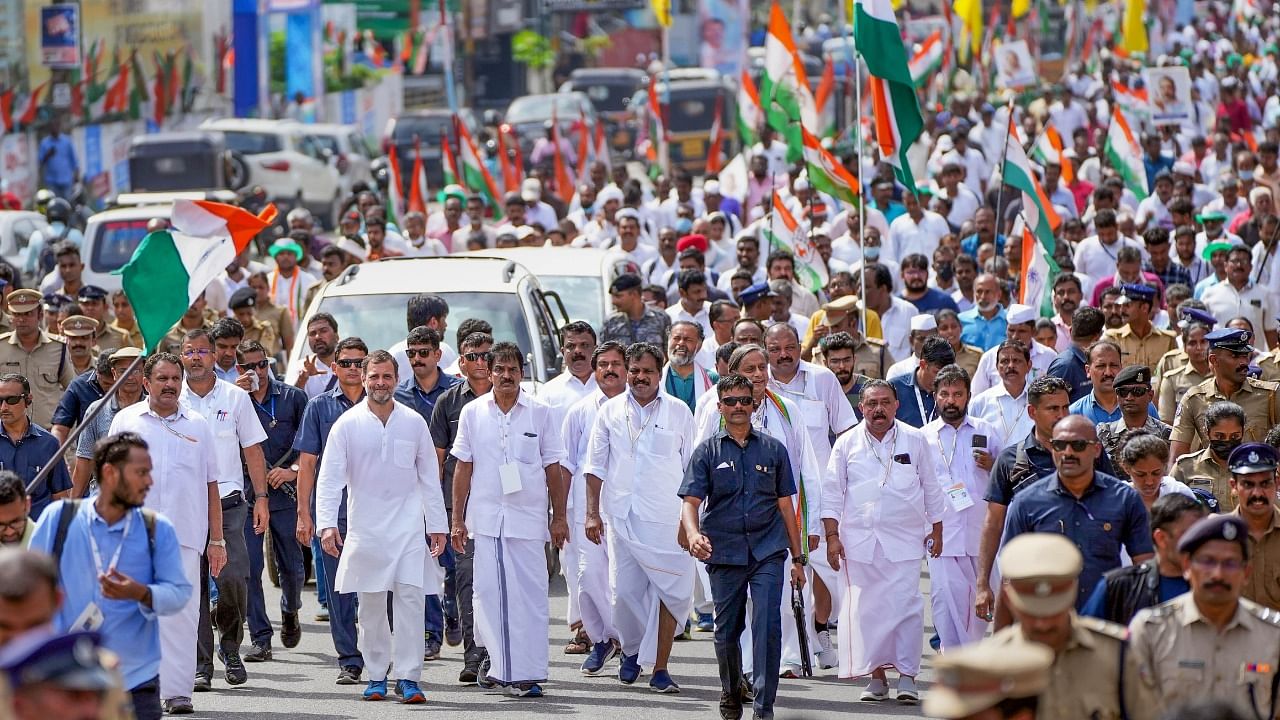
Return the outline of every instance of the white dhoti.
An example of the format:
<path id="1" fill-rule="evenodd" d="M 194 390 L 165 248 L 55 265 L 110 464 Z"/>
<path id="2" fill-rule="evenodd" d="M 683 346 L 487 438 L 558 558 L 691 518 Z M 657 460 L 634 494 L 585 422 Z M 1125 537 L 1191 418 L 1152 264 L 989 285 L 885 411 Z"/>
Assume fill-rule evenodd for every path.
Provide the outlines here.
<path id="1" fill-rule="evenodd" d="M 608 542 L 594 543 L 585 537 L 585 523 L 575 523 L 574 534 L 574 545 L 576 552 L 576 578 L 577 602 L 584 631 L 594 644 L 618 637 L 612 619 Z"/>
<path id="2" fill-rule="evenodd" d="M 560 550 L 560 560 L 561 574 L 565 578 L 567 594 L 566 607 L 566 624 L 571 628 L 581 621 L 581 615 L 578 583 L 580 574 L 579 563 L 579 552 L 576 546 L 581 542 L 588 542 L 583 534 L 571 532 Z"/>
<path id="3" fill-rule="evenodd" d="M 490 660 L 489 678 L 503 685 L 532 682 L 545 682 L 548 676 L 549 659 L 546 632 L 549 622 L 548 578 L 543 540 L 492 537 L 476 534 L 475 539 L 473 594 L 473 610 L 477 645 L 487 649 Z"/>
<path id="4" fill-rule="evenodd" d="M 814 625 L 814 612 L 816 605 L 813 592 L 815 579 L 820 580 L 827 589 L 832 598 L 832 608 L 838 612 L 843 595 L 843 583 L 838 572 L 831 567 L 826 556 L 826 541 L 823 537 L 818 548 L 810 551 L 806 586 L 804 590 L 805 600 L 805 625 L 808 636 L 808 643 L 811 659 L 819 651 L 817 631 Z M 786 665 L 802 665 L 798 633 L 791 604 L 791 591 L 789 586 L 784 588 L 782 595 L 782 647 L 781 664 Z M 791 556 L 788 552 L 788 563 L 786 567 L 790 568 Z"/>
<path id="5" fill-rule="evenodd" d="M 611 605 L 614 624 L 625 655 L 639 654 L 639 665 L 651 667 L 657 660 L 657 632 L 660 609 L 664 605 L 680 624 L 691 612 L 696 571 L 694 559 L 677 545 L 678 525 L 646 521 L 633 516 L 624 521 L 612 519 L 608 527 L 608 540 L 610 560 Z"/>
<path id="6" fill-rule="evenodd" d="M 385 679 L 418 681 L 421 676 L 423 639 L 425 628 L 424 614 L 425 596 L 423 588 L 396 582 L 392 595 L 393 617 L 389 620 L 387 612 L 387 592 L 358 592 L 358 645 L 370 680 L 381 680 Z M 394 622 L 394 631 L 388 621 Z"/>
<path id="7" fill-rule="evenodd" d="M 179 550 L 184 574 L 193 589 L 186 605 L 177 613 L 159 616 L 159 634 L 161 653 L 160 672 L 160 696 L 162 700 L 192 696 L 196 666 L 196 650 L 200 603 L 200 583 L 207 582 L 200 572 L 201 553 L 195 549 L 180 545 Z"/>
<path id="8" fill-rule="evenodd" d="M 842 568 L 846 589 L 838 626 L 840 678 L 853 678 L 867 675 L 880 668 L 892 667 L 901 674 L 914 677 L 918 674 L 921 663 L 924 603 L 920 588 L 920 561 L 916 559 L 898 562 L 889 561 L 878 541 L 869 563 L 847 558 Z"/>
<path id="9" fill-rule="evenodd" d="M 987 624 L 977 618 L 975 611 L 977 558 L 972 556 L 956 556 L 950 557 L 928 558 L 931 583 L 931 606 L 933 623 L 944 651 L 981 640 L 985 633 Z"/>

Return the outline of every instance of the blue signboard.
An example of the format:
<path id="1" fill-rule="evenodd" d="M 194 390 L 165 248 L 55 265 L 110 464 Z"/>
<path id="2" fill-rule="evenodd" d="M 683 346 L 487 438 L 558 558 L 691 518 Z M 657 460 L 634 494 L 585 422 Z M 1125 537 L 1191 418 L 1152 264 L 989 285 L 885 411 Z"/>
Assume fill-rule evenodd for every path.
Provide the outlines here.
<path id="1" fill-rule="evenodd" d="M 40 8 L 40 38 L 42 63 L 46 66 L 54 68 L 75 68 L 81 64 L 81 17 L 79 4 L 74 3 L 55 3 Z"/>

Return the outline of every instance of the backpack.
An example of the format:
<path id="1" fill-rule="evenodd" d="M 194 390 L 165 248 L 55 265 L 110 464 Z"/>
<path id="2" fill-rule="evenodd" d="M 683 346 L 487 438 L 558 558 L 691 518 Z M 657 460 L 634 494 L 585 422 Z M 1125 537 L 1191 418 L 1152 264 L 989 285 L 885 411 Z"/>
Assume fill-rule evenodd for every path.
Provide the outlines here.
<path id="1" fill-rule="evenodd" d="M 78 513 L 80 505 L 82 501 L 78 499 L 65 500 L 59 514 L 51 555 L 60 571 L 60 562 L 69 528 Z M 150 509 L 143 508 L 142 513 L 148 539 L 149 554 L 154 558 L 155 544 L 156 512 Z"/>

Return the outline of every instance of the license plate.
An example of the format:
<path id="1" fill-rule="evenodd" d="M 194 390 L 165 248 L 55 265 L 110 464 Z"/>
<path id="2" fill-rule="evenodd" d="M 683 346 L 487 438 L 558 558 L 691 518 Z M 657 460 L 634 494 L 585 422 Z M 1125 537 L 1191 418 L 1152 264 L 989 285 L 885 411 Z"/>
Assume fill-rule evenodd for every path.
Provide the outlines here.
<path id="1" fill-rule="evenodd" d="M 682 155 L 686 157 L 697 157 L 703 154 L 704 150 L 704 141 L 700 139 L 689 139 L 681 142 L 680 146 Z"/>

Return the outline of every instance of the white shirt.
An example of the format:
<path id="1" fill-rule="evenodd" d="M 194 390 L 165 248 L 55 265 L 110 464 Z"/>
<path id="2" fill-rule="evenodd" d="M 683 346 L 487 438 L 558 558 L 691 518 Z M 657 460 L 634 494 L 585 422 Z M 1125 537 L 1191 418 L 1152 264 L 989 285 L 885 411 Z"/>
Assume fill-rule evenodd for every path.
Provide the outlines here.
<path id="1" fill-rule="evenodd" d="M 553 409 L 559 419 L 563 419 L 570 408 L 583 398 L 596 392 L 598 387 L 594 372 L 588 373 L 585 383 L 579 379 L 566 369 L 543 385 L 539 399 Z"/>
<path id="2" fill-rule="evenodd" d="M 937 213 L 925 209 L 919 222 L 912 219 L 909 213 L 905 213 L 896 218 L 890 225 L 888 239 L 882 248 L 882 254 L 888 251 L 889 259 L 899 262 L 908 254 L 917 253 L 923 254 L 932 265 L 933 252 L 937 249 L 940 238 L 949 233 L 950 229 L 945 219 Z"/>
<path id="3" fill-rule="evenodd" d="M 622 522 L 632 515 L 642 520 L 672 525 L 679 524 L 681 501 L 677 494 L 694 447 L 694 430 L 692 413 L 684 403 L 660 390 L 647 407 L 640 407 L 629 389 L 601 405 L 591 431 L 584 471 L 602 480 L 601 511 Z"/>
<path id="4" fill-rule="evenodd" d="M 1003 383 L 997 367 L 997 353 L 999 345 L 984 352 L 975 371 L 971 384 L 971 393 L 975 395 Z M 1056 356 L 1056 352 L 1052 349 L 1032 340 L 1030 351 L 1030 368 L 1026 380 L 1028 384 L 1047 372 L 1048 368 Z"/>
<path id="5" fill-rule="evenodd" d="M 208 424 L 200 414 L 180 402 L 176 414 L 167 420 L 152 412 L 149 401 L 145 400 L 120 409 L 112 420 L 109 433 L 135 432 L 146 441 L 152 464 L 153 484 L 147 494 L 144 506 L 162 514 L 172 522 L 179 542 L 184 547 L 203 552 L 207 543 L 209 531 L 208 485 L 218 483 L 219 471 L 213 436 Z"/>
<path id="6" fill-rule="evenodd" d="M 574 403 L 565 413 L 561 428 L 562 439 L 565 446 L 565 456 L 561 464 L 572 476 L 568 500 L 569 518 L 576 523 L 584 523 L 587 505 L 586 496 L 586 482 L 584 470 L 591 432 L 599 408 L 608 398 L 597 388 Z"/>
<path id="7" fill-rule="evenodd" d="M 466 509 L 466 524 L 471 534 L 497 538 L 503 537 L 549 541 L 549 496 L 545 468 L 560 462 L 565 455 L 555 412 L 548 406 L 520 390 L 510 412 L 504 413 L 498 408 L 492 391 L 465 405 L 459 417 L 457 434 L 451 452 L 457 460 L 473 463 L 471 489 Z M 515 492 L 504 493 L 500 467 L 508 464 L 515 466 L 520 486 Z"/>
<path id="8" fill-rule="evenodd" d="M 1085 239 L 1076 247 L 1073 259 L 1076 271 L 1094 278 L 1104 278 L 1115 274 L 1117 253 L 1121 247 L 1130 246 L 1142 249 L 1141 245 L 1132 239 L 1122 236 L 1117 236 L 1116 242 L 1108 246 L 1101 243 L 1098 237 L 1094 235 Z"/>
<path id="9" fill-rule="evenodd" d="M 919 312 L 913 304 L 897 296 L 891 296 L 891 307 L 880 315 L 882 332 L 890 355 L 896 360 L 908 357 L 911 353 L 910 338 L 910 326 L 911 318 Z"/>
<path id="10" fill-rule="evenodd" d="M 680 321 L 696 323 L 702 326 L 704 338 L 714 335 L 708 313 L 710 304 L 704 301 L 701 307 L 696 314 L 689 313 L 685 308 L 683 302 L 678 302 L 666 308 L 666 312 L 673 323 Z"/>
<path id="11" fill-rule="evenodd" d="M 888 368 L 885 374 L 885 380 L 889 381 L 902 376 L 910 375 L 916 370 L 919 365 L 919 360 L 913 352 L 909 357 L 894 363 Z"/>
<path id="12" fill-rule="evenodd" d="M 236 491 L 244 493 L 246 498 L 252 498 L 252 489 L 247 491 L 241 459 L 241 449 L 262 443 L 268 437 L 260 422 L 247 391 L 223 380 L 215 380 L 213 388 L 203 397 L 197 395 L 185 381 L 180 394 L 180 400 L 204 417 L 214 437 L 214 450 L 218 468 L 219 495 L 224 498 Z"/>
<path id="13" fill-rule="evenodd" d="M 406 238 L 405 248 L 402 252 L 404 257 L 435 257 L 447 255 L 449 252 L 442 241 L 436 238 L 424 236 L 420 245 L 415 245 L 412 239 Z M 465 239 L 461 248 L 465 251 Z"/>
<path id="14" fill-rule="evenodd" d="M 969 403 L 969 415 L 983 420 L 994 428 L 1002 445 L 1011 445 L 1026 437 L 1034 429 L 1034 423 L 1027 413 L 1028 400 L 1026 388 L 1031 384 L 1028 380 L 1021 394 L 1016 398 L 1011 396 L 1002 382 L 975 395 Z"/>
<path id="15" fill-rule="evenodd" d="M 307 395 L 308 399 L 312 399 L 336 385 L 336 377 L 329 366 L 317 357 L 315 361 L 315 367 L 319 374 L 308 377 L 302 389 Z M 304 370 L 303 363 L 299 363 L 287 372 L 285 383 L 296 386 L 296 381 Z"/>
<path id="16" fill-rule="evenodd" d="M 1160 227 L 1172 231 L 1173 220 L 1170 212 L 1165 203 L 1160 200 L 1157 195 L 1150 195 L 1139 202 L 1138 211 L 1134 222 L 1140 227 Z"/>
<path id="17" fill-rule="evenodd" d="M 533 207 L 529 207 L 526 202 L 525 224 L 540 223 L 543 227 L 544 231 L 553 229 L 558 227 L 558 220 L 555 211 L 550 204 L 538 200 Z"/>
<path id="18" fill-rule="evenodd" d="M 462 252 L 467 250 L 467 240 L 474 234 L 478 232 L 482 234 L 485 238 L 485 247 L 492 248 L 496 240 L 496 233 L 490 225 L 482 224 L 479 229 L 473 228 L 469 223 L 454 231 L 452 238 L 452 248 L 455 253 Z"/>
<path id="19" fill-rule="evenodd" d="M 976 557 L 979 553 L 982 526 L 986 515 L 985 497 L 990 479 L 990 471 L 981 469 L 974 460 L 974 440 L 976 435 L 986 436 L 985 448 L 993 458 L 998 457 L 1003 444 L 997 430 L 984 420 L 966 414 L 958 429 L 938 418 L 925 425 L 921 430 L 929 445 L 935 474 L 945 495 L 943 518 L 943 557 Z M 972 503 L 967 508 L 957 509 L 957 505 L 967 505 L 953 489 L 958 486 L 963 487 Z"/>
<path id="20" fill-rule="evenodd" d="M 334 583 L 339 592 L 380 592 L 394 590 L 397 583 L 420 588 L 437 588 L 442 576 L 438 563 L 428 554 L 427 533 L 447 533 L 448 527 L 437 456 L 424 419 L 413 409 L 395 401 L 385 426 L 373 412 L 366 398 L 338 418 L 328 436 L 317 477 L 316 502 L 316 529 L 337 528 L 340 503 L 346 489 L 347 529 Z"/>
<path id="21" fill-rule="evenodd" d="M 951 203 L 951 209 L 946 218 L 952 225 L 959 226 L 965 221 L 971 219 L 981 204 L 977 195 L 963 184 L 959 184 L 957 188 L 957 193 L 955 197 L 948 196 L 943 190 L 939 194 Z"/>
<path id="22" fill-rule="evenodd" d="M 293 277 L 283 277 L 278 268 L 266 274 L 273 305 L 287 309 L 293 322 L 296 324 L 305 311 L 304 301 L 308 290 L 318 282 L 313 276 L 299 268 L 295 267 Z"/>
<path id="23" fill-rule="evenodd" d="M 918 561 L 924 557 L 926 538 L 933 523 L 942 520 L 945 500 L 933 464 L 927 461 L 932 451 L 922 432 L 895 420 L 883 441 L 874 440 L 862 422 L 836 441 L 828 465 L 822 500 L 822 518 L 839 520 L 841 541 L 848 558 L 871 558 L 878 542 L 890 562 Z"/>
<path id="24" fill-rule="evenodd" d="M 1229 281 L 1222 281 L 1205 290 L 1201 298 L 1214 317 L 1228 319 L 1242 316 L 1248 319 L 1255 330 L 1253 344 L 1263 351 L 1270 350 L 1264 331 L 1274 328 L 1274 311 L 1269 304 L 1269 293 L 1264 287 L 1250 283 L 1238 291 Z"/>
<path id="25" fill-rule="evenodd" d="M 797 372 L 790 382 L 782 383 L 776 377 L 771 366 L 770 371 L 770 388 L 798 405 L 820 468 L 825 466 L 831 451 L 830 434 L 839 435 L 855 425 L 857 418 L 839 382 L 829 369 L 806 361 L 799 361 Z"/>

